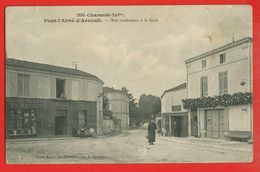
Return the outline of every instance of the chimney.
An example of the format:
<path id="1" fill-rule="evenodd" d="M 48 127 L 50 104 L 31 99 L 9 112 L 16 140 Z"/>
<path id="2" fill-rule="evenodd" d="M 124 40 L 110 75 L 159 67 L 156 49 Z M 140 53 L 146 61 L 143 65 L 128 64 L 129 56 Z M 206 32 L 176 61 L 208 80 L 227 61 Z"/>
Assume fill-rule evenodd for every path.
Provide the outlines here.
<path id="1" fill-rule="evenodd" d="M 73 61 L 73 65 L 77 71 L 78 63 L 77 61 Z"/>

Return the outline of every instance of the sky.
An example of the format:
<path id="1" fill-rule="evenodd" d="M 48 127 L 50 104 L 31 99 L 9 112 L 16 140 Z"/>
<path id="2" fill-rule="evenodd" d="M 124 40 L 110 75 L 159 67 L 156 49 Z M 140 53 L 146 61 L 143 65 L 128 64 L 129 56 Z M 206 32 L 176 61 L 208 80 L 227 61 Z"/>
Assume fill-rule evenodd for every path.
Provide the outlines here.
<path id="1" fill-rule="evenodd" d="M 186 68 L 184 60 L 226 44 L 232 42 L 233 38 L 237 40 L 248 36 L 252 37 L 252 10 L 250 6 L 237 5 L 235 6 L 227 5 L 197 6 L 100 6 L 56 7 L 8 7 L 6 10 L 6 50 L 7 58 L 11 58 L 60 66 L 74 68 L 73 63 L 74 61 L 78 62 L 78 69 L 95 75 L 105 82 L 104 86 L 107 86 L 119 89 L 124 86 L 133 94 L 134 98 L 139 99 L 141 94 L 149 94 L 157 96 L 161 96 L 164 91 L 186 82 Z M 103 20 L 109 20 L 106 22 L 96 23 L 92 22 L 80 23 L 72 23 L 44 22 L 44 19 L 77 19 L 77 13 L 92 14 L 121 13 L 120 17 L 112 17 L 114 19 L 147 19 L 151 19 L 155 22 L 110 22 L 111 17 L 99 17 Z M 87 16 L 83 19 L 97 18 Z"/>

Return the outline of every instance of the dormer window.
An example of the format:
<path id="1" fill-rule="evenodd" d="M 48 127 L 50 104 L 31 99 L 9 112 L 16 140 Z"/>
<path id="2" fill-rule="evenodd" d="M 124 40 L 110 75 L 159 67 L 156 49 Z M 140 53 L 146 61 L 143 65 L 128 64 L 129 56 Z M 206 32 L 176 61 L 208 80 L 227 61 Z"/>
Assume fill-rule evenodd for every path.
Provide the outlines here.
<path id="1" fill-rule="evenodd" d="M 206 68 L 207 64 L 206 62 L 208 62 L 206 60 L 202 60 L 202 68 Z"/>
<path id="2" fill-rule="evenodd" d="M 220 54 L 220 64 L 222 64 L 226 62 L 226 54 Z"/>

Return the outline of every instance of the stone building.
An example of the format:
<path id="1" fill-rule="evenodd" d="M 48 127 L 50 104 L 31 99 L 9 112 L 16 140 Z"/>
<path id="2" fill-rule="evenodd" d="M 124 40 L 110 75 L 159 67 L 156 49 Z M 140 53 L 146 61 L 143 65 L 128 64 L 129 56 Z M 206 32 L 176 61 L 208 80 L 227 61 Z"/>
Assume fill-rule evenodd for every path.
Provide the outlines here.
<path id="1" fill-rule="evenodd" d="M 119 119 L 121 124 L 122 129 L 127 129 L 129 126 L 129 99 L 127 95 L 121 90 L 116 89 L 107 87 L 104 87 L 103 89 L 104 93 L 107 97 L 109 101 L 109 111 L 110 109 L 113 113 L 113 116 L 118 119 Z"/>
<path id="2" fill-rule="evenodd" d="M 102 110 L 102 103 L 103 81 L 96 76 L 85 72 L 84 71 L 45 64 L 6 58 L 6 136 L 10 138 L 13 137 L 40 136 L 65 135 L 72 135 L 72 127 L 81 128 L 94 128 L 97 134 L 102 134 L 101 128 Z"/>
<path id="3" fill-rule="evenodd" d="M 188 112 L 187 110 L 183 108 L 183 104 L 182 100 L 187 98 L 187 94 L 186 83 L 181 84 L 175 87 L 164 91 L 164 92 L 161 97 L 161 106 L 162 126 L 166 131 L 166 135 L 170 136 L 181 137 L 187 137 L 188 135 Z"/>
<path id="4" fill-rule="evenodd" d="M 253 118 L 252 111 L 252 94 L 253 90 L 252 73 L 252 38 L 246 37 L 202 54 L 188 59 L 185 61 L 187 70 L 187 99 L 184 103 L 184 107 L 188 108 L 189 116 L 189 131 L 190 135 L 198 135 L 199 137 L 218 138 L 230 137 L 241 138 L 250 138 L 252 133 L 252 124 Z M 197 128 L 196 132 L 193 127 Z"/>

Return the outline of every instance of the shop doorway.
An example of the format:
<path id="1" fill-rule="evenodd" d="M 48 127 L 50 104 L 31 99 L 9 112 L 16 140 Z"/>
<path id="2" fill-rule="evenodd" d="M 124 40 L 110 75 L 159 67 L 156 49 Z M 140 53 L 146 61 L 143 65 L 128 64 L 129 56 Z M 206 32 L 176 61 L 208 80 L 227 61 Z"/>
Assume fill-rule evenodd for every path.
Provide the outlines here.
<path id="1" fill-rule="evenodd" d="M 58 110 L 56 111 L 55 122 L 55 135 L 65 135 L 67 132 L 67 115 L 65 110 Z"/>
<path id="2" fill-rule="evenodd" d="M 228 115 L 226 115 L 224 114 L 224 110 L 206 110 L 206 119 L 207 137 L 210 138 L 224 138 L 224 133 L 228 128 Z"/>
<path id="3" fill-rule="evenodd" d="M 177 137 L 187 137 L 188 135 L 188 116 L 171 116 L 171 135 Z"/>
<path id="4" fill-rule="evenodd" d="M 193 110 L 192 112 L 191 110 L 191 124 L 190 122 L 191 128 L 191 136 L 193 136 L 197 137 L 198 135 L 198 123 L 197 110 Z"/>

